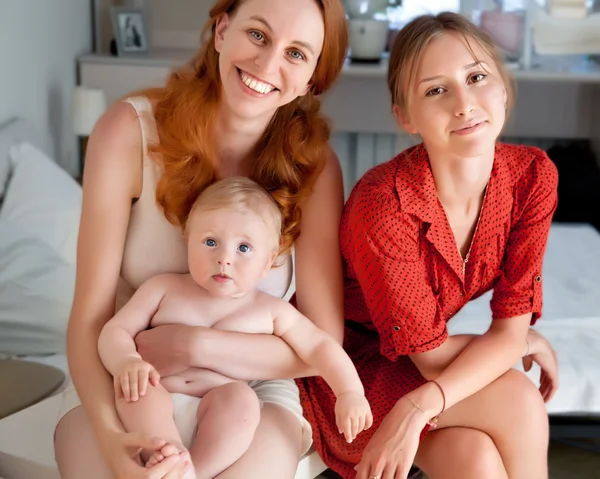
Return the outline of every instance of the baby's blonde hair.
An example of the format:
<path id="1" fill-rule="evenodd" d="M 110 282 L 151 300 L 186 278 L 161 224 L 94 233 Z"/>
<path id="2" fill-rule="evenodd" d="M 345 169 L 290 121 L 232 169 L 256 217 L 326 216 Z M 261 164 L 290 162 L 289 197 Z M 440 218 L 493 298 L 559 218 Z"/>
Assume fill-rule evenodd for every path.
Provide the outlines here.
<path id="1" fill-rule="evenodd" d="M 267 191 L 252 180 L 246 177 L 228 177 L 211 184 L 200 193 L 194 202 L 186 221 L 184 228 L 186 233 L 194 213 L 226 209 L 231 209 L 239 211 L 251 211 L 259 216 L 265 223 L 273 238 L 273 251 L 279 251 L 281 243 L 282 225 L 282 216 L 279 206 Z"/>

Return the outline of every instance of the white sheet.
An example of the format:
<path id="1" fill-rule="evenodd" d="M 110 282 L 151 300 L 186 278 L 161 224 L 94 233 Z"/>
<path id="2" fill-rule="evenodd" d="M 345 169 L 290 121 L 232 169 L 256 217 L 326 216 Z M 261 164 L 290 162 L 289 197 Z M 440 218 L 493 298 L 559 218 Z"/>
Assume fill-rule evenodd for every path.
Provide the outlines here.
<path id="1" fill-rule="evenodd" d="M 556 395 L 547 405 L 550 414 L 600 414 L 600 235 L 591 226 L 552 224 L 542 275 L 544 279 L 543 316 L 534 327 L 547 337 L 557 352 L 560 366 L 560 387 Z M 491 315 L 490 305 L 491 291 L 468 304 L 448 323 L 449 334 L 468 333 L 484 333 L 489 326 Z M 539 369 L 535 366 L 528 376 L 537 383 Z"/>

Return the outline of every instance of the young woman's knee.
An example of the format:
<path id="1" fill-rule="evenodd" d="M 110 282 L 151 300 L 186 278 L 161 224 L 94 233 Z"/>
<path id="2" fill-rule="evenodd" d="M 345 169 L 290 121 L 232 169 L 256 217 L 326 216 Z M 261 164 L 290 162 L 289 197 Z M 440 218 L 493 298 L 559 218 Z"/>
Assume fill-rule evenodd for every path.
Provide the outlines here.
<path id="1" fill-rule="evenodd" d="M 416 464 L 432 479 L 479 479 L 483 478 L 490 479 L 508 479 L 506 471 L 499 450 L 489 435 L 479 430 L 463 427 L 452 427 L 430 432 L 420 447 L 416 459 Z"/>
<path id="2" fill-rule="evenodd" d="M 548 417 L 546 407 L 538 388 L 525 374 L 515 369 L 511 369 L 498 380 L 502 385 L 501 391 L 502 397 L 501 403 L 503 403 L 512 411 L 510 415 L 514 415 L 514 427 L 529 430 L 536 433 L 533 435 L 540 441 L 547 442 L 549 431 Z"/>
<path id="3" fill-rule="evenodd" d="M 508 479 L 499 451 L 490 436 L 480 431 L 473 431 L 472 434 L 465 435 L 459 447 L 462 449 L 462 457 L 467 458 L 463 463 L 464 473 L 460 476 L 464 479 L 470 478 L 503 479 Z"/>
<path id="4" fill-rule="evenodd" d="M 260 410 L 261 406 L 260 401 L 254 391 L 247 383 L 236 381 L 216 388 L 205 395 L 202 401 L 210 401 L 209 407 L 214 411 L 220 411 L 237 421 L 243 421 L 243 423 L 257 427 L 260 420 Z"/>

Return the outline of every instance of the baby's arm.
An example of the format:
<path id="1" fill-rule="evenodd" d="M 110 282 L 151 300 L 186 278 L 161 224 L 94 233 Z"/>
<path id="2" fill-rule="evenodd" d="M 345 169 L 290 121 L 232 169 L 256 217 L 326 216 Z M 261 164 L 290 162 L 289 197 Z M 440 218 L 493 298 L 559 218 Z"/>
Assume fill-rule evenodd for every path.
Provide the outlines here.
<path id="1" fill-rule="evenodd" d="M 274 312 L 274 334 L 285 340 L 295 351 L 304 362 L 316 369 L 332 389 L 337 398 L 336 409 L 336 419 L 340 432 L 344 432 L 347 440 L 351 442 L 358 433 L 372 425 L 372 415 L 368 404 L 364 396 L 364 389 L 355 367 L 350 358 L 341 346 L 328 334 L 316 326 L 286 301 L 277 301 Z"/>
<path id="2" fill-rule="evenodd" d="M 167 282 L 164 274 L 152 278 L 143 283 L 128 302 L 106 323 L 101 332 L 98 343 L 98 350 L 100 358 L 106 368 L 113 377 L 117 378 L 124 373 L 123 369 L 126 362 L 132 360 L 138 363 L 143 363 L 141 357 L 137 352 L 134 340 L 135 335 L 148 327 L 153 316 L 156 312 L 166 292 Z M 154 371 L 151 378 L 152 382 L 158 383 L 158 374 Z M 130 391 L 123 391 L 127 396 Z"/>

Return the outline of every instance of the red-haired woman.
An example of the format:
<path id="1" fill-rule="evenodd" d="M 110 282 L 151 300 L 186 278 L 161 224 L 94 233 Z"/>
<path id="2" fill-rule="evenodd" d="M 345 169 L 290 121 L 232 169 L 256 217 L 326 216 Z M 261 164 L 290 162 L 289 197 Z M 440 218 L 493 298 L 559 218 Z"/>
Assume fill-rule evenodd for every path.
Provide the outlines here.
<path id="1" fill-rule="evenodd" d="M 140 448 L 160 449 L 165 439 L 127 433 L 117 418 L 112 382 L 98 359 L 97 342 L 102 326 L 145 279 L 162 272 L 187 272 L 186 250 L 180 228 L 196 195 L 216 179 L 235 175 L 249 176 L 269 191 L 283 210 L 284 262 L 264 279 L 263 289 L 283 297 L 292 278 L 290 247 L 295 249 L 297 304 L 301 311 L 341 342 L 343 330 L 342 274 L 337 233 L 343 204 L 341 169 L 328 143 L 329 128 L 315 96 L 324 92 L 340 73 L 345 57 L 347 40 L 344 9 L 338 0 L 219 0 L 211 10 L 204 45 L 189 65 L 172 73 L 165 87 L 146 91 L 114 105 L 99 121 L 89 141 L 84 181 L 75 296 L 68 331 L 68 357 L 74 384 L 64 395 L 64 415 L 56 428 L 55 453 L 62 478 L 181 478 L 187 461 L 175 455 L 147 470 L 137 459 Z M 285 342 L 274 336 L 237 334 L 172 325 L 159 327 L 138 336 L 138 352 L 165 376 L 195 367 L 212 369 L 226 376 L 249 381 L 263 405 L 260 425 L 246 454 L 218 478 L 293 478 L 301 455 L 310 447 L 311 428 L 302 415 L 297 386 L 290 378 L 312 374 Z M 212 416 L 244 414 L 245 396 L 222 388 L 204 397 Z M 175 413 L 181 427 L 195 429 L 197 419 L 176 406 Z M 223 437 L 205 437 L 207 447 L 226 440 L 231 431 L 223 431 Z"/>

